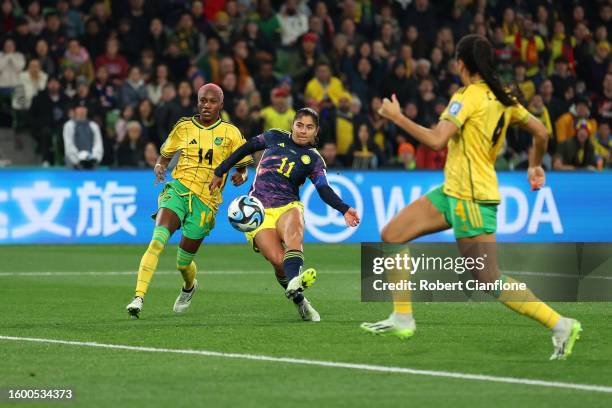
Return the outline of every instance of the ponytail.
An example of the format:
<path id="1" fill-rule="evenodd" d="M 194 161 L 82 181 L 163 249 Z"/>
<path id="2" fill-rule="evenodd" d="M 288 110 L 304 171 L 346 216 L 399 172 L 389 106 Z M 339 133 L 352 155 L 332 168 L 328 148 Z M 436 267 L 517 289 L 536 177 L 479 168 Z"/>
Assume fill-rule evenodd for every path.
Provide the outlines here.
<path id="1" fill-rule="evenodd" d="M 495 72 L 492 49 L 491 45 L 487 39 L 478 35 L 472 34 L 464 37 L 460 40 L 457 46 L 457 59 L 462 60 L 469 72 L 474 74 L 476 73 L 480 74 L 498 100 L 505 106 L 511 106 L 516 104 L 516 100 L 503 86 L 499 78 Z"/>

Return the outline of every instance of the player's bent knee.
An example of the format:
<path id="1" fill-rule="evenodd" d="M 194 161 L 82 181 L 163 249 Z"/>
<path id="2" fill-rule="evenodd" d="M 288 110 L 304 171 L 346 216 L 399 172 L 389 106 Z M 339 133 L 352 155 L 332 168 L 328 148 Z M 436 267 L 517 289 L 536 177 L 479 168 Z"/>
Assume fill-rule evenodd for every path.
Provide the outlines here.
<path id="1" fill-rule="evenodd" d="M 400 235 L 402 235 L 387 226 L 385 226 L 382 231 L 381 234 L 381 239 L 383 242 L 390 243 L 403 243 L 405 242 Z"/>
<path id="2" fill-rule="evenodd" d="M 157 240 L 152 240 L 149 244 L 147 251 L 157 256 L 163 251 L 164 247 L 165 247 L 163 243 Z"/>

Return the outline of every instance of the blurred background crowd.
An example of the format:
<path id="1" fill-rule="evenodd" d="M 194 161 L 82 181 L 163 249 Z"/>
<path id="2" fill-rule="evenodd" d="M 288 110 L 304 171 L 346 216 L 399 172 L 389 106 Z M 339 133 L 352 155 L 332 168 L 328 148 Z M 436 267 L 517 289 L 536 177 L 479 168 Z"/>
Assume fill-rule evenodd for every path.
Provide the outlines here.
<path id="1" fill-rule="evenodd" d="M 225 94 L 223 119 L 235 124 L 247 139 L 269 128 L 290 129 L 295 108 L 309 105 L 321 113 L 320 151 L 330 168 L 374 169 L 379 168 L 442 169 L 447 151 L 432 152 L 376 113 L 382 98 L 396 93 L 405 114 L 425 127 L 434 126 L 453 93 L 462 85 L 453 58 L 458 39 L 471 32 L 486 36 L 493 44 L 499 77 L 521 95 L 521 102 L 545 124 L 551 135 L 545 167 L 560 170 L 584 169 L 599 170 L 611 167 L 612 71 L 610 60 L 612 25 L 612 1 L 534 0 L 346 0 L 342 1 L 268 0 L 0 0 L 0 125 L 11 138 L 13 156 L 30 150 L 33 164 L 86 168 L 101 167 L 153 167 L 162 143 L 179 117 L 195 115 L 196 93 L 200 86 L 211 81 L 221 86 Z M 531 138 L 520 130 L 511 128 L 496 167 L 507 170 L 526 168 Z M 12 157 L 0 157 L 0 162 L 9 163 Z"/>

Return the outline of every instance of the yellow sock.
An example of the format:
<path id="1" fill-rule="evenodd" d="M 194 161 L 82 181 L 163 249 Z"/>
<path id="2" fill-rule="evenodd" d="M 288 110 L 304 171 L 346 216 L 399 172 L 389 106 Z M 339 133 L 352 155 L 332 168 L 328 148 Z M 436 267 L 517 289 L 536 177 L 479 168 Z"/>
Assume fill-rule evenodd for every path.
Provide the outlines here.
<path id="1" fill-rule="evenodd" d="M 527 316 L 537 321 L 551 330 L 561 317 L 556 311 L 536 297 L 528 288 L 524 290 L 503 290 L 497 299 L 506 305 L 506 306 L 516 312 Z M 509 283 L 517 283 L 517 281 L 504 275 L 503 279 Z"/>
<path id="2" fill-rule="evenodd" d="M 181 273 L 184 280 L 184 284 L 183 287 L 185 290 L 189 290 L 193 288 L 194 283 L 197 272 L 197 266 L 193 260 L 189 265 L 185 267 L 180 267 L 178 268 Z"/>
<path id="3" fill-rule="evenodd" d="M 141 260 L 139 268 L 135 296 L 144 298 L 145 295 L 148 289 L 149 284 L 157 267 L 159 256 L 165 246 L 162 243 L 156 240 L 152 240 Z"/>
<path id="4" fill-rule="evenodd" d="M 403 314 L 411 314 L 412 312 L 411 291 L 407 290 L 392 290 L 393 308 L 394 313 Z M 388 272 L 387 277 L 388 281 L 391 282 L 397 283 L 403 280 L 411 280 L 410 270 L 402 269 L 394 269 Z M 406 244 L 400 244 L 385 249 L 385 256 L 391 256 L 395 257 L 398 253 L 403 258 L 404 254 L 410 256 L 410 252 Z"/>

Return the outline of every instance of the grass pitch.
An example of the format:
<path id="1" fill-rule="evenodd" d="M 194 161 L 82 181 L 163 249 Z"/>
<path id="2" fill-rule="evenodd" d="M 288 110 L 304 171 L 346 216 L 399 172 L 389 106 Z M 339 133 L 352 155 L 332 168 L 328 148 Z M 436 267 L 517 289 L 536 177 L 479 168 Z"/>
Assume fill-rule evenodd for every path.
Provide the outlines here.
<path id="1" fill-rule="evenodd" d="M 547 361 L 552 349 L 549 332 L 537 324 L 494 303 L 416 303 L 417 334 L 412 339 L 378 338 L 360 332 L 360 322 L 380 320 L 391 312 L 389 303 L 360 303 L 359 247 L 355 245 L 308 245 L 305 249 L 307 265 L 318 268 L 318 281 L 306 294 L 322 316 L 322 323 L 301 322 L 294 306 L 284 297 L 267 262 L 245 246 L 204 246 L 197 256 L 201 288 L 186 315 L 174 315 L 171 308 L 182 281 L 178 272 L 173 272 L 176 247 L 166 248 L 149 291 L 140 320 L 129 320 L 124 308 L 133 295 L 135 272 L 145 246 L 0 246 L 0 336 L 28 337 L 170 349 L 188 349 L 396 367 L 572 383 L 612 386 L 612 341 L 611 308 L 609 303 L 554 304 L 558 311 L 581 320 L 585 330 L 569 361 Z M 612 393 L 419 375 L 196 355 L 0 340 L 0 405 L 8 388 L 70 388 L 75 391 L 71 406 L 101 407 L 114 406 L 204 406 L 208 407 L 319 406 L 448 406 L 580 406 L 585 407 L 612 406 Z M 18 406 L 38 405 L 31 402 L 19 402 Z M 48 273 L 27 276 L 27 272 Z"/>

